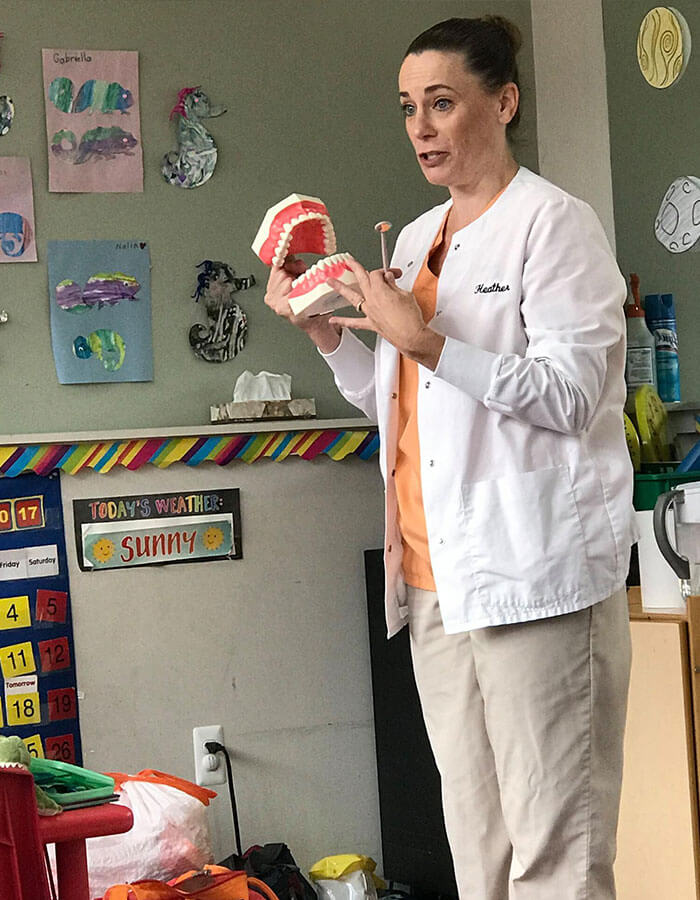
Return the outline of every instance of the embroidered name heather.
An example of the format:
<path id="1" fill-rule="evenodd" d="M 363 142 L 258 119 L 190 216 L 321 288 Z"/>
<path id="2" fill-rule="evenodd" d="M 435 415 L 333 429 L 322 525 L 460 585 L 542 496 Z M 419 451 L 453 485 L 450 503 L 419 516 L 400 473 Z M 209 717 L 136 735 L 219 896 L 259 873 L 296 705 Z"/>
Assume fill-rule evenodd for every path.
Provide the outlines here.
<path id="1" fill-rule="evenodd" d="M 488 286 L 487 286 L 482 283 L 478 284 L 475 289 L 474 293 L 479 293 L 502 292 L 510 290 L 510 286 L 506 284 L 507 285 L 502 285 L 497 282 L 495 282 Z"/>

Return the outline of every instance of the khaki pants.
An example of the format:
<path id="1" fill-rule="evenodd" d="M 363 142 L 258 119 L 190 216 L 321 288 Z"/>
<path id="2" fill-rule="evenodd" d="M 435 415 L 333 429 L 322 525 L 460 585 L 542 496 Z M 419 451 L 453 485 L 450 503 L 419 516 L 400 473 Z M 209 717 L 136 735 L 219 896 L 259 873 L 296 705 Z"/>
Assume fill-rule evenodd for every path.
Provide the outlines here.
<path id="1" fill-rule="evenodd" d="M 453 635 L 445 635 L 435 593 L 408 587 L 410 637 L 414 671 L 430 742 L 441 777 L 444 815 L 461 900 L 612 900 L 615 896 L 613 870 L 622 768 L 622 753 L 630 664 L 630 635 L 626 592 L 622 590 L 585 610 L 531 622 L 490 627 Z"/>

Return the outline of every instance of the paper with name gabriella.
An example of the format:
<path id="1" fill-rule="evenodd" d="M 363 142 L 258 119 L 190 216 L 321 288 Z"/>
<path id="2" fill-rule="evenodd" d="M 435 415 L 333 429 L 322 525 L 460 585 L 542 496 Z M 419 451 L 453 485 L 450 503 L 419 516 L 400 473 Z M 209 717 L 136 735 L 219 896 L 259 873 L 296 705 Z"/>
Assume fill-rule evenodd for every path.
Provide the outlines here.
<path id="1" fill-rule="evenodd" d="M 35 234 L 34 207 L 30 160 L 25 157 L 0 157 L 0 262 L 37 262 Z"/>
<path id="2" fill-rule="evenodd" d="M 239 493 L 237 489 L 143 495 L 74 501 L 74 516 L 80 568 L 84 571 L 170 563 L 242 558 Z"/>
<path id="3" fill-rule="evenodd" d="M 60 384 L 151 381 L 153 377 L 150 283 L 150 255 L 147 242 L 130 240 L 105 241 L 48 241 L 48 265 L 52 348 Z"/>
<path id="4" fill-rule="evenodd" d="M 138 53 L 134 51 L 43 49 L 42 54 L 49 165 L 49 190 L 56 192 L 143 192 L 143 158 L 140 125 L 138 70 Z"/>
<path id="5" fill-rule="evenodd" d="M 59 571 L 57 545 L 47 545 L 14 549 L 0 550 L 0 581 L 31 578 L 45 577 L 57 575 Z"/>

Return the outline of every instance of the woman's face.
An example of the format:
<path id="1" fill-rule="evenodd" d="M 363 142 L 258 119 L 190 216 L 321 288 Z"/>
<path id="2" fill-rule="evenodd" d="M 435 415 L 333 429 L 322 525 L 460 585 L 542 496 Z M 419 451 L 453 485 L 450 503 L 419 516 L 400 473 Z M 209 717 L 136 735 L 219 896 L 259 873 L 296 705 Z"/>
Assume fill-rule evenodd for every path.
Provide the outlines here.
<path id="1" fill-rule="evenodd" d="M 411 54 L 404 60 L 399 73 L 399 95 L 408 134 L 423 172 L 429 182 L 450 187 L 468 183 L 476 172 L 482 171 L 497 154 L 501 158 L 506 147 L 505 126 L 515 113 L 518 96 L 517 87 L 511 83 L 495 93 L 485 92 L 478 77 L 466 70 L 461 55 L 451 52 L 425 51 L 419 54 Z"/>

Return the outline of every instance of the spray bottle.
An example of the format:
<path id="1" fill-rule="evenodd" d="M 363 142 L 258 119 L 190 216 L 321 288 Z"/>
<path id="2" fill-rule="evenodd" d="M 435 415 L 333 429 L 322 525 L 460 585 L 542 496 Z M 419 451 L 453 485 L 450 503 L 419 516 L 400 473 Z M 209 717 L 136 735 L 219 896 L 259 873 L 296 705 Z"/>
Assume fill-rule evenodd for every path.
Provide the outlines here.
<path id="1" fill-rule="evenodd" d="M 678 340 L 673 295 L 672 293 L 660 294 L 650 294 L 645 296 L 645 311 L 646 323 L 655 340 L 655 353 L 659 396 L 665 402 L 680 401 L 680 382 L 678 348 Z"/>
<path id="2" fill-rule="evenodd" d="M 627 386 L 627 399 L 626 408 L 633 408 L 633 402 L 634 394 L 640 386 L 647 384 L 656 389 L 657 385 L 655 353 L 655 341 L 645 322 L 645 312 L 640 303 L 639 290 L 639 276 L 635 273 L 631 273 L 630 280 L 633 302 L 625 306 L 627 339 L 625 378 Z"/>

